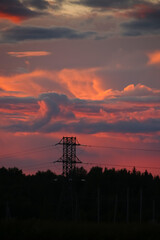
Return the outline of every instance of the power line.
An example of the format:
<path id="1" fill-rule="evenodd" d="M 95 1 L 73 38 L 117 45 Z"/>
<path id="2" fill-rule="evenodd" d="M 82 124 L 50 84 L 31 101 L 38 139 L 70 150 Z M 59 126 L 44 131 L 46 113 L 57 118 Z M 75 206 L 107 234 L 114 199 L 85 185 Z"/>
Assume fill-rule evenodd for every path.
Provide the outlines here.
<path id="1" fill-rule="evenodd" d="M 0 155 L 0 160 L 8 159 L 13 158 L 19 156 L 24 156 L 26 155 L 40 152 L 47 151 L 52 147 L 52 148 L 56 146 L 52 145 L 47 145 L 49 146 L 45 146 L 37 147 L 33 148 L 22 151 L 12 153 L 6 154 L 4 154 Z"/>
<path id="2" fill-rule="evenodd" d="M 106 166 L 115 167 L 113 166 L 118 167 L 133 168 L 135 167 L 136 168 L 149 169 L 147 168 L 154 169 L 160 169 L 160 167 L 145 166 L 140 166 L 132 165 L 114 164 L 100 163 L 93 163 L 85 162 L 81 164 L 88 165 L 95 165 L 99 166 L 97 165 L 101 166 L 99 165 L 104 166 Z"/>
<path id="3" fill-rule="evenodd" d="M 49 144 L 51 145 L 46 145 L 32 148 L 24 150 L 25 151 L 19 151 L 11 153 L 4 154 L 0 154 L 0 160 L 3 159 L 13 158 L 15 154 L 17 156 L 22 155 L 26 155 L 32 153 L 37 153 L 43 151 L 47 151 L 48 148 L 53 148 L 51 149 L 55 148 L 56 150 L 56 144 Z M 118 147 L 111 146 L 107 146 L 93 145 L 79 144 L 78 146 L 84 147 L 95 148 L 113 149 L 127 150 L 132 151 L 137 151 L 154 152 L 160 152 L 160 150 L 158 149 L 153 149 L 137 148 L 120 147 L 116 146 Z"/>
<path id="4" fill-rule="evenodd" d="M 135 168 L 150 169 L 155 169 L 160 170 L 160 167 L 145 166 L 128 165 L 115 164 L 101 163 L 93 162 L 95 163 L 91 162 L 81 162 L 80 165 L 93 165 L 100 166 L 104 166 L 115 167 L 113 166 L 117 167 L 132 168 L 136 167 Z M 56 162 L 57 164 L 57 161 L 53 161 L 55 162 L 51 162 L 55 164 Z"/>
<path id="5" fill-rule="evenodd" d="M 22 151 L 13 152 L 8 154 L 0 154 L 0 158 L 7 155 L 8 156 L 9 155 L 13 155 L 21 153 L 26 153 L 24 152 L 32 151 L 38 149 L 46 148 L 56 146 L 54 145 L 44 145 L 42 146 L 29 148 Z"/>
<path id="6" fill-rule="evenodd" d="M 48 164 L 48 166 L 52 164 L 52 162 L 46 162 L 44 163 L 40 163 L 25 165 L 21 166 L 17 167 L 19 166 L 13 166 L 24 170 L 38 169 L 36 170 L 38 170 L 42 168 L 44 168 L 44 166 L 47 166 Z M 5 167 L 4 165 L 3 167 Z"/>
<path id="7" fill-rule="evenodd" d="M 30 170 L 34 169 L 38 171 L 40 169 L 44 169 L 45 166 L 48 166 L 52 163 L 50 162 L 46 162 L 48 163 L 41 163 L 28 166 L 22 167 L 22 169 L 26 170 Z"/>
<path id="8" fill-rule="evenodd" d="M 107 146 L 93 145 L 87 145 L 81 144 L 79 145 L 83 147 L 98 148 L 113 149 L 127 150 L 132 151 L 139 151 L 154 152 L 160 152 L 160 150 L 158 149 L 151 149 L 139 148 L 135 148 L 121 147 Z"/>
<path id="9" fill-rule="evenodd" d="M 2 154 L 0 156 L 0 160 L 2 160 L 14 158 L 18 156 L 24 156 L 30 154 L 35 154 L 40 152 L 49 151 L 47 150 L 57 149 L 57 144 L 51 144 L 49 145 L 45 145 L 37 147 L 33 147 L 22 151 L 12 152 L 14 153 Z M 154 152 L 160 152 L 160 149 L 153 149 L 137 148 L 133 148 L 114 146 L 107 146 L 93 145 L 79 144 L 78 142 L 77 146 L 92 148 L 97 148 L 112 149 L 116 150 L 116 149 L 133 151 L 137 151 Z M 84 162 L 80 162 L 80 164 L 85 165 L 91 165 L 104 166 L 117 167 L 132 168 L 134 167 L 146 169 L 160 169 L 160 167 L 144 166 L 125 165 L 117 164 L 98 163 Z M 56 163 L 57 161 L 53 162 L 50 162 L 35 164 L 31 166 L 31 167 L 49 164 L 50 163 Z M 28 166 L 23 166 L 22 168 L 24 169 L 26 167 L 30 167 Z"/>
<path id="10" fill-rule="evenodd" d="M 123 168 L 121 167 L 128 168 L 133 168 L 136 167 L 134 168 L 149 169 L 153 169 L 160 170 L 160 167 L 144 166 L 129 165 L 119 164 L 114 164 L 100 163 L 94 162 L 96 163 L 90 162 L 83 162 L 79 164 L 84 165 L 91 165 L 102 166 L 115 167 L 119 167 Z M 26 165 L 19 168 L 26 170 L 24 169 L 28 170 L 35 169 L 39 170 L 41 168 L 45 168 L 43 167 L 48 165 L 57 163 L 57 161 L 54 161 L 52 162 L 38 163 L 34 164 L 30 164 L 26 166 Z"/>

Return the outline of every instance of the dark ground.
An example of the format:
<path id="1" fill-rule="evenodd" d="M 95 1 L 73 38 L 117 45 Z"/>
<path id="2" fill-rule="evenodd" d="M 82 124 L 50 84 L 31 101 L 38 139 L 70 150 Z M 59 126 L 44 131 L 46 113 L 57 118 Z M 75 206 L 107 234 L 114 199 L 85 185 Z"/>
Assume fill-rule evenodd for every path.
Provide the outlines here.
<path id="1" fill-rule="evenodd" d="M 150 240 L 160 240 L 160 224 L 114 224 L 98 223 L 100 224 L 92 223 L 83 223 L 58 222 L 54 222 L 50 220 L 41 220 L 34 219 L 30 220 L 21 220 L 23 221 L 15 220 L 10 220 L 4 221 L 4 220 L 0 222 L 0 240 L 12 240 L 10 239 L 20 240 L 18 239 L 25 240 L 37 239 L 39 240 L 43 239 L 48 240 L 52 239 L 59 240 L 73 240 L 71 239 L 78 240 L 102 240 L 106 239 L 111 240 L 137 240 L 141 239 Z"/>

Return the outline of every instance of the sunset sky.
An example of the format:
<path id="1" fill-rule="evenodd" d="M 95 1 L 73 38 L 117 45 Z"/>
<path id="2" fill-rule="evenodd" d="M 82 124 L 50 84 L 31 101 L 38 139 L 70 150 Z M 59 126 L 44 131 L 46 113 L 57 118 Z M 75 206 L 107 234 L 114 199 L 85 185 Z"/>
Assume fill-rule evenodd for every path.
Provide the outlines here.
<path id="1" fill-rule="evenodd" d="M 63 136 L 76 136 L 80 143 L 92 145 L 118 147 L 123 149 L 87 148 L 79 147 L 77 154 L 81 161 L 93 163 L 100 166 L 124 165 L 135 166 L 142 171 L 138 166 L 160 167 L 160 152 L 149 151 L 126 150 L 122 148 L 160 149 L 160 0 L 58 0 L 0 0 L 0 7 L 0 131 L 0 167 L 20 167 L 26 172 L 49 169 L 60 174 L 62 168 L 60 164 L 54 164 L 48 163 L 58 159 L 62 154 L 62 147 L 49 147 L 60 141 Z M 160 174 L 160 169 L 154 169 L 146 168 L 154 174 Z M 92 167 L 88 165 L 84 168 Z"/>

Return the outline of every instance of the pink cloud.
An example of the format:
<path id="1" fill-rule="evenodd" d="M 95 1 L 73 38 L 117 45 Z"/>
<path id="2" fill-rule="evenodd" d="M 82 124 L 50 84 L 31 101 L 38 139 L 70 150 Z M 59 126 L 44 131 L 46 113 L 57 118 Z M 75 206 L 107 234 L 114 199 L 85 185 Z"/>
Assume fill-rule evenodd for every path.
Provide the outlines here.
<path id="1" fill-rule="evenodd" d="M 141 84 L 136 85 L 132 84 L 127 86 L 122 90 L 103 89 L 103 80 L 96 75 L 96 69 L 71 69 L 67 70 L 65 69 L 60 71 L 47 71 L 37 70 L 31 73 L 19 74 L 12 76 L 0 76 L 0 84 L 3 90 L 0 93 L 0 103 L 1 127 L 6 127 L 6 129 L 17 132 L 37 132 L 41 131 L 51 133 L 51 132 L 72 131 L 79 131 L 80 127 L 88 128 L 86 121 L 91 124 L 92 128 L 96 127 L 98 132 L 103 132 L 103 128 L 98 125 L 104 125 L 104 129 L 108 130 L 110 125 L 115 130 L 117 122 L 123 122 L 128 124 L 127 121 L 140 126 L 141 123 L 147 121 L 147 119 L 160 119 L 160 108 L 159 104 L 160 100 L 160 90 L 153 89 Z M 152 122 L 146 123 L 151 127 Z M 92 129 L 90 129 L 88 133 L 92 134 Z"/>
<path id="2" fill-rule="evenodd" d="M 155 8 L 152 4 L 152 6 L 148 4 L 135 4 L 135 5 L 131 7 L 133 8 L 129 8 L 124 11 L 115 13 L 116 15 L 117 16 L 129 18 L 143 19 L 147 17 L 148 15 L 153 13 L 155 12 L 157 8 Z"/>
<path id="3" fill-rule="evenodd" d="M 27 57 L 33 57 L 46 56 L 51 54 L 51 52 L 43 51 L 26 51 L 24 52 L 8 52 L 8 54 L 14 57 L 20 58 Z"/>
<path id="4" fill-rule="evenodd" d="M 19 15 L 21 16 L 16 15 L 18 16 L 7 13 L 5 13 L 1 11 L 0 12 L 0 18 L 8 19 L 9 20 L 13 22 L 18 24 L 22 22 L 23 21 L 28 19 L 28 17 L 23 16 Z"/>
<path id="5" fill-rule="evenodd" d="M 137 96 L 147 96 L 152 95 L 150 96 L 156 95 L 160 95 L 160 90 L 153 89 L 148 87 L 144 85 L 138 84 L 136 85 L 133 84 L 129 85 L 126 87 L 124 89 L 121 93 L 122 95 Z"/>
<path id="6" fill-rule="evenodd" d="M 36 96 L 44 92 L 51 91 L 65 94 L 70 97 L 74 97 L 82 99 L 95 99 L 99 100 L 104 99 L 105 96 L 109 94 L 110 96 L 110 90 L 104 90 L 102 85 L 102 81 L 96 74 L 96 69 L 88 69 L 84 70 L 72 69 L 64 69 L 60 71 L 53 71 L 35 70 L 34 72 L 14 75 L 9 77 L 4 76 L 0 76 L 0 84 L 3 89 L 7 91 L 18 91 L 23 93 L 29 96 Z"/>
<path id="7" fill-rule="evenodd" d="M 64 69 L 59 71 L 54 71 L 36 70 L 32 72 L 28 73 L 18 74 L 10 76 L 0 76 L 0 85 L 3 90 L 4 91 L 0 91 L 0 96 L 8 94 L 16 95 L 29 96 L 37 96 L 44 92 L 55 92 L 60 94 L 64 94 L 70 98 L 74 98 L 96 100 L 113 99 L 118 101 L 122 101 L 125 96 L 124 101 L 134 101 L 138 102 L 138 100 L 149 101 L 158 101 L 158 97 L 160 97 L 160 89 L 153 89 L 147 86 L 140 84 L 135 85 L 131 84 L 127 86 L 122 90 L 118 90 L 108 89 L 103 87 L 103 83 L 104 79 L 101 79 L 96 73 L 97 69 Z M 107 79 L 104 80 L 107 82 Z"/>
<path id="8" fill-rule="evenodd" d="M 149 59 L 148 64 L 151 65 L 159 65 L 160 63 L 160 50 L 157 50 L 157 51 L 150 53 L 147 54 L 147 55 Z"/>

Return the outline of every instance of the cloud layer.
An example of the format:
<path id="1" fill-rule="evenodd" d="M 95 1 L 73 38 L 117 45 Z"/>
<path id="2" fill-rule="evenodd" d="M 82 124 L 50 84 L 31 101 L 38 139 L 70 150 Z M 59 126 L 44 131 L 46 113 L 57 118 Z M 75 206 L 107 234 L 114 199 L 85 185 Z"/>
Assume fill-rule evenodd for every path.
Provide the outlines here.
<path id="1" fill-rule="evenodd" d="M 62 27 L 53 27 L 49 28 L 39 27 L 30 27 L 24 26 L 26 27 L 17 26 L 6 30 L 2 32 L 1 39 L 2 39 L 2 43 L 7 42 L 17 42 L 31 40 L 40 40 L 59 39 L 64 39 L 62 38 L 69 39 L 84 39 L 95 35 L 95 33 L 93 32 L 80 32 L 70 28 Z"/>
<path id="2" fill-rule="evenodd" d="M 26 51 L 24 52 L 8 52 L 9 55 L 15 57 L 19 58 L 28 57 L 33 57 L 46 56 L 52 54 L 50 52 L 44 51 Z"/>
<path id="3" fill-rule="evenodd" d="M 14 22 L 19 22 L 30 18 L 35 17 L 39 15 L 40 14 L 35 11 L 31 10 L 24 5 L 23 2 L 22 2 L 18 0 L 1 0 L 0 3 L 0 18 L 5 18 L 10 20 Z M 42 2 L 41 0 L 40 2 Z"/>
<path id="4" fill-rule="evenodd" d="M 137 36 L 149 34 L 150 35 L 155 34 L 159 34 L 160 32 L 160 6 L 157 7 L 159 8 L 151 8 L 149 12 L 146 12 L 141 18 L 139 15 L 135 16 L 137 19 L 127 22 L 123 23 L 121 26 L 123 27 L 124 31 L 124 35 L 133 36 Z"/>
<path id="5" fill-rule="evenodd" d="M 49 133 L 62 131 L 70 133 L 77 133 L 90 134 L 110 132 L 117 133 L 155 133 L 160 131 L 160 106 L 148 105 L 147 104 L 141 105 L 137 105 L 124 103 L 118 108 L 119 104 L 111 103 L 105 100 L 101 101 L 97 101 L 74 99 L 68 99 L 67 96 L 54 93 L 41 94 L 38 98 L 2 97 L 0 99 L 0 105 L 2 120 L 0 128 L 10 132 L 40 132 Z M 9 119 L 3 123 L 3 117 Z M 153 118 L 154 115 L 158 117 Z"/>
<path id="6" fill-rule="evenodd" d="M 158 49 L 157 51 L 150 53 L 147 54 L 149 58 L 148 64 L 151 65 L 160 65 L 160 52 Z"/>
<path id="7" fill-rule="evenodd" d="M 57 72 L 36 72 L 9 77 L 6 85 L 6 77 L 0 78 L 0 82 L 3 89 L 0 93 L 1 94 L 0 101 L 1 129 L 10 132 L 36 133 L 36 132 L 48 134 L 58 132 L 89 134 L 111 133 L 116 134 L 159 134 L 160 130 L 160 90 L 153 89 L 141 84 L 135 85 L 128 85 L 122 90 L 103 89 L 100 83 L 100 79 L 96 77 L 93 69 L 89 70 L 73 70 L 64 70 Z M 45 86 L 52 86 L 54 92 L 41 93 L 41 89 L 45 89 L 42 85 L 45 77 Z M 15 94 L 15 88 L 20 92 Z M 42 82 L 39 76 L 44 79 Z M 37 90 L 36 95 L 35 90 Z M 26 87 L 27 80 L 27 89 Z"/>
<path id="8" fill-rule="evenodd" d="M 103 8 L 101 9 L 108 8 L 106 9 L 111 8 L 113 8 L 120 9 L 132 7 L 133 5 L 144 2 L 143 0 L 139 1 L 140 0 L 130 0 L 132 1 L 126 0 L 120 0 L 122 1 L 116 0 L 115 1 L 109 0 L 98 0 L 100 1 L 94 0 L 80 0 L 79 3 L 90 7 L 97 8 Z"/>

